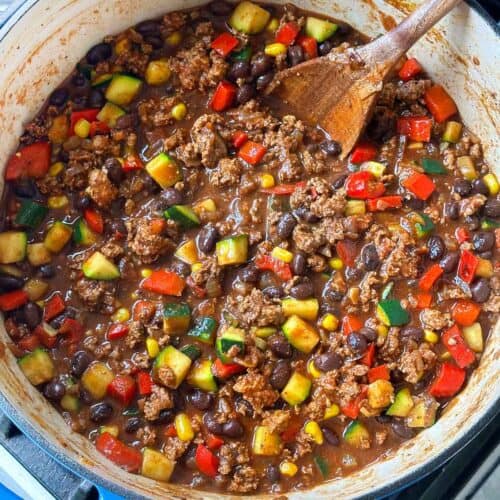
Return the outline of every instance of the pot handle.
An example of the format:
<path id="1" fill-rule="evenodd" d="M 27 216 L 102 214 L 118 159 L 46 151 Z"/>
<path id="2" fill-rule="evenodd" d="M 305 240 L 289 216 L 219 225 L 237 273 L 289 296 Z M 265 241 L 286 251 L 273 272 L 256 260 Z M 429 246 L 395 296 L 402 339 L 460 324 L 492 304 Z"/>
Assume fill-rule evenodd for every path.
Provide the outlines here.
<path id="1" fill-rule="evenodd" d="M 98 492 L 99 496 L 99 500 L 125 500 L 124 498 L 109 491 L 97 485 L 95 486 Z"/>

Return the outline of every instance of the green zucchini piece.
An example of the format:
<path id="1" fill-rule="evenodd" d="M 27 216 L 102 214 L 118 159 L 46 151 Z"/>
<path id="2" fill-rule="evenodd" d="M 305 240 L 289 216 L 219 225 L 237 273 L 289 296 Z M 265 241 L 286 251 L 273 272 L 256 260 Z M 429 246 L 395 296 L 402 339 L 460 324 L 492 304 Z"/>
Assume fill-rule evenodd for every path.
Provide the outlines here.
<path id="1" fill-rule="evenodd" d="M 110 82 L 113 77 L 113 75 L 109 73 L 105 73 L 97 76 L 94 76 L 91 83 L 92 87 L 96 87 L 97 88 L 105 86 L 106 84 Z"/>
<path id="2" fill-rule="evenodd" d="M 199 261 L 197 248 L 196 243 L 194 239 L 189 239 L 181 244 L 175 251 L 174 256 L 183 262 L 187 263 L 187 264 L 191 265 Z"/>
<path id="3" fill-rule="evenodd" d="M 36 386 L 49 381 L 55 377 L 56 373 L 55 365 L 47 351 L 41 348 L 37 348 L 32 352 L 24 356 L 17 361 L 20 368 L 31 383 Z"/>
<path id="4" fill-rule="evenodd" d="M 216 320 L 211 317 L 203 316 L 196 318 L 194 327 L 188 332 L 188 336 L 195 338 L 199 341 L 207 344 L 212 345 L 213 343 L 213 339 L 217 326 Z"/>
<path id="5" fill-rule="evenodd" d="M 48 249 L 45 247 L 44 243 L 35 243 L 27 245 L 27 258 L 31 265 L 37 267 L 50 262 L 52 258 L 52 256 Z"/>
<path id="6" fill-rule="evenodd" d="M 424 158 L 421 160 L 421 164 L 424 171 L 429 174 L 436 174 L 440 175 L 448 173 L 440 160 L 429 158 Z"/>
<path id="7" fill-rule="evenodd" d="M 193 362 L 201 356 L 201 349 L 197 346 L 192 344 L 188 344 L 181 347 L 180 351 L 190 358 Z"/>
<path id="8" fill-rule="evenodd" d="M 280 454 L 282 447 L 281 439 L 278 433 L 272 431 L 266 426 L 259 426 L 255 427 L 252 444 L 252 450 L 254 455 L 263 456 L 275 456 Z"/>
<path id="9" fill-rule="evenodd" d="M 196 361 L 187 378 L 188 383 L 194 387 L 209 392 L 216 392 L 218 388 L 215 378 L 211 371 L 213 362 L 209 359 L 205 359 Z"/>
<path id="10" fill-rule="evenodd" d="M 476 322 L 469 326 L 463 327 L 463 336 L 467 344 L 474 352 L 481 353 L 484 348 L 484 344 L 482 328 L 480 323 Z"/>
<path id="11" fill-rule="evenodd" d="M 69 241 L 72 235 L 72 228 L 68 225 L 60 221 L 56 221 L 49 229 L 46 235 L 44 240 L 44 244 L 48 250 L 54 253 L 59 253 Z"/>
<path id="12" fill-rule="evenodd" d="M 367 395 L 368 403 L 370 407 L 376 409 L 385 408 L 389 406 L 393 402 L 394 396 L 394 389 L 392 384 L 388 380 L 378 379 L 368 385 Z"/>
<path id="13" fill-rule="evenodd" d="M 306 35 L 312 37 L 319 43 L 320 43 L 331 37 L 338 30 L 338 25 L 329 21 L 310 16 L 306 17 L 305 31 Z"/>
<path id="14" fill-rule="evenodd" d="M 27 227 L 34 229 L 40 225 L 45 217 L 48 211 L 47 207 L 36 202 L 31 200 L 23 200 L 19 209 L 16 215 L 15 222 L 17 225 Z"/>
<path id="15" fill-rule="evenodd" d="M 97 120 L 98 120 L 106 124 L 111 128 L 113 128 L 116 126 L 116 122 L 118 118 L 126 114 L 126 111 L 111 102 L 107 102 L 100 111 L 97 116 Z"/>
<path id="16" fill-rule="evenodd" d="M 232 363 L 232 357 L 228 355 L 229 349 L 236 347 L 239 349 L 238 354 L 244 353 L 245 349 L 245 331 L 242 329 L 234 327 L 228 327 L 216 341 L 216 353 L 223 363 Z"/>
<path id="17" fill-rule="evenodd" d="M 291 315 L 282 326 L 283 333 L 291 345 L 301 352 L 308 353 L 312 351 L 319 341 L 320 339 L 319 335 L 315 328 L 296 315 Z"/>
<path id="18" fill-rule="evenodd" d="M 76 244 L 85 246 L 89 246 L 93 244 L 98 240 L 98 236 L 95 232 L 90 229 L 88 225 L 84 219 L 80 218 L 76 222 L 74 226 L 73 239 Z"/>
<path id="19" fill-rule="evenodd" d="M 481 228 L 484 229 L 495 229 L 500 227 L 500 222 L 494 221 L 496 220 L 489 219 L 485 218 L 487 219 L 483 219 L 481 223 Z"/>
<path id="20" fill-rule="evenodd" d="M 239 3 L 233 12 L 229 20 L 229 25 L 236 30 L 246 34 L 256 34 L 262 31 L 267 24 L 270 18 L 270 13 L 261 7 L 249 1 L 244 1 Z"/>
<path id="21" fill-rule="evenodd" d="M 148 173 L 157 183 L 162 189 L 165 189 L 172 186 L 182 179 L 182 175 L 178 165 L 170 156 L 163 152 L 152 159 L 146 164 L 145 168 Z"/>
<path id="22" fill-rule="evenodd" d="M 184 205 L 174 205 L 166 209 L 164 213 L 165 218 L 174 220 L 174 221 L 179 223 L 182 227 L 187 229 L 196 227 L 200 225 L 200 221 L 198 217 L 191 207 Z"/>
<path id="23" fill-rule="evenodd" d="M 105 96 L 107 100 L 119 106 L 126 106 L 131 103 L 140 91 L 143 83 L 142 80 L 129 75 L 119 74 L 115 74 L 112 78 L 110 83 L 106 91 Z"/>
<path id="24" fill-rule="evenodd" d="M 314 455 L 316 456 L 313 456 L 313 460 L 318 469 L 323 477 L 324 478 L 328 477 L 329 473 L 329 469 L 328 462 L 322 457 L 318 455 Z"/>
<path id="25" fill-rule="evenodd" d="M 169 481 L 175 466 L 175 462 L 159 451 L 148 448 L 145 448 L 143 452 L 143 457 L 141 469 L 141 475 L 159 481 Z"/>
<path id="26" fill-rule="evenodd" d="M 427 214 L 421 213 L 413 212 L 408 215 L 408 219 L 409 219 L 413 226 L 413 231 L 417 238 L 422 238 L 426 236 L 432 232 L 435 227 L 434 223 Z"/>
<path id="27" fill-rule="evenodd" d="M 391 299 L 380 301 L 377 307 L 377 317 L 387 326 L 401 326 L 408 323 L 410 319 L 408 312 L 402 307 L 399 300 Z"/>
<path id="28" fill-rule="evenodd" d="M 79 411 L 80 407 L 80 400 L 76 396 L 69 394 L 65 394 L 61 400 L 60 403 L 61 406 L 64 410 L 75 413 Z"/>
<path id="29" fill-rule="evenodd" d="M 85 276 L 90 279 L 101 280 L 112 280 L 120 277 L 121 275 L 118 267 L 100 252 L 96 250 L 82 265 L 82 270 Z"/>
<path id="30" fill-rule="evenodd" d="M 394 281 L 390 281 L 384 288 L 382 291 L 381 295 L 381 299 L 385 300 L 387 299 L 391 296 L 393 288 L 394 288 Z"/>
<path id="31" fill-rule="evenodd" d="M 310 379 L 304 376 L 295 370 L 281 393 L 282 399 L 286 401 L 289 405 L 294 406 L 301 404 L 302 402 L 306 400 L 310 393 L 312 383 Z"/>
<path id="32" fill-rule="evenodd" d="M 412 397 L 409 388 L 403 388 L 397 392 L 394 401 L 391 405 L 386 412 L 387 415 L 397 417 L 407 417 L 414 405 Z"/>
<path id="33" fill-rule="evenodd" d="M 413 428 L 426 428 L 431 426 L 435 423 L 436 414 L 439 404 L 435 401 L 433 397 L 427 394 L 425 394 L 416 400 L 415 404 L 409 413 L 405 421 L 407 426 Z"/>
<path id="34" fill-rule="evenodd" d="M 313 321 L 317 319 L 319 308 L 319 303 L 316 298 L 302 299 L 286 298 L 281 301 L 282 310 L 285 316 L 289 316 L 296 315 L 303 319 Z"/>
<path id="35" fill-rule="evenodd" d="M 249 61 L 251 57 L 252 53 L 252 48 L 249 46 L 245 46 L 244 48 L 239 51 L 231 53 L 231 59 L 234 61 Z"/>
<path id="36" fill-rule="evenodd" d="M 366 448 L 366 445 L 370 443 L 370 434 L 366 427 L 359 421 L 355 420 L 350 422 L 344 430 L 343 435 L 344 440 L 349 444 L 357 448 Z"/>
<path id="37" fill-rule="evenodd" d="M 27 248 L 27 236 L 25 232 L 15 231 L 8 231 L 6 232 L 0 233 L 0 264 L 12 264 L 24 260 Z"/>
<path id="38" fill-rule="evenodd" d="M 81 378 L 81 383 L 84 389 L 88 391 L 91 396 L 96 400 L 103 399 L 107 393 L 107 388 L 114 378 L 113 372 L 102 362 L 95 362 L 86 369 Z"/>
<path id="39" fill-rule="evenodd" d="M 234 236 L 218 241 L 216 244 L 216 253 L 218 264 L 222 266 L 231 265 L 242 264 L 246 262 L 248 257 L 248 237 L 245 233 L 241 235 Z"/>
<path id="40" fill-rule="evenodd" d="M 169 345 L 162 350 L 155 359 L 153 370 L 157 374 L 159 369 L 166 366 L 172 370 L 176 378 L 175 387 L 176 389 L 182 382 L 188 373 L 192 363 L 191 358 L 173 346 Z"/>
<path id="41" fill-rule="evenodd" d="M 166 303 L 163 307 L 163 332 L 170 334 L 183 334 L 188 330 L 191 317 L 191 312 L 188 304 L 184 303 Z"/>

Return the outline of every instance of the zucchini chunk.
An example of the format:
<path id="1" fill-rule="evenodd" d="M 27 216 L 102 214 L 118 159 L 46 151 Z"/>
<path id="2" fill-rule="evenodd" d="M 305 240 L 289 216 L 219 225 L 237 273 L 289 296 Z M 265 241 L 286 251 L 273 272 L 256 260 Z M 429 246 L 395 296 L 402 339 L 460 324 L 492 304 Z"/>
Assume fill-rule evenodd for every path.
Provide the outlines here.
<path id="1" fill-rule="evenodd" d="M 23 200 L 19 209 L 16 215 L 15 222 L 17 225 L 27 227 L 34 229 L 40 225 L 45 217 L 48 211 L 47 207 L 36 202 L 31 200 Z"/>
<path id="2" fill-rule="evenodd" d="M 255 428 L 252 445 L 252 450 L 254 455 L 267 456 L 273 456 L 280 454 L 282 445 L 280 435 L 272 432 L 267 426 L 258 426 Z"/>
<path id="3" fill-rule="evenodd" d="M 47 233 L 44 240 L 44 244 L 48 250 L 54 253 L 59 253 L 69 241 L 72 235 L 72 228 L 66 224 L 60 221 L 56 221 L 50 228 Z"/>
<path id="4" fill-rule="evenodd" d="M 154 372 L 157 377 L 158 370 L 163 367 L 169 367 L 173 372 L 176 379 L 174 388 L 177 388 L 185 378 L 188 373 L 192 363 L 191 358 L 171 345 L 164 348 L 157 356 L 154 363 Z"/>
<path id="5" fill-rule="evenodd" d="M 246 34 L 256 34 L 262 31 L 267 24 L 270 18 L 270 13 L 261 7 L 249 1 L 244 1 L 238 4 L 229 20 L 229 25 L 236 30 Z"/>
<path id="6" fill-rule="evenodd" d="M 104 398 L 107 393 L 108 386 L 114 380 L 114 373 L 102 362 L 95 362 L 86 369 L 81 378 L 82 385 L 90 394 L 94 399 L 99 400 Z"/>
<path id="7" fill-rule="evenodd" d="M 163 307 L 163 332 L 170 334 L 183 334 L 188 330 L 191 317 L 191 312 L 188 304 L 182 303 L 166 303 Z"/>
<path id="8" fill-rule="evenodd" d="M 115 74 L 112 79 L 106 91 L 105 96 L 107 100 L 119 106 L 126 106 L 131 103 L 140 91 L 143 82 L 139 79 L 129 75 L 119 74 Z"/>
<path id="9" fill-rule="evenodd" d="M 219 241 L 216 244 L 216 253 L 218 264 L 222 266 L 231 265 L 242 264 L 246 262 L 248 257 L 248 236 L 245 234 L 229 237 Z"/>
<path id="10" fill-rule="evenodd" d="M 281 301 L 284 316 L 289 316 L 296 315 L 303 319 L 313 321 L 317 319 L 319 308 L 319 301 L 315 298 L 303 299 L 303 300 L 291 298 L 286 298 Z"/>
<path id="11" fill-rule="evenodd" d="M 227 364 L 232 362 L 232 357 L 228 355 L 229 351 L 233 348 L 238 348 L 238 354 L 244 353 L 245 347 L 245 331 L 235 327 L 229 327 L 224 332 L 216 341 L 216 354 L 223 363 Z"/>
<path id="12" fill-rule="evenodd" d="M 195 338 L 199 341 L 209 345 L 213 344 L 213 337 L 216 330 L 217 324 L 215 320 L 211 317 L 203 316 L 199 316 L 195 321 L 195 326 L 188 332 L 188 336 Z"/>
<path id="13" fill-rule="evenodd" d="M 35 386 L 50 381 L 56 374 L 55 366 L 50 356 L 47 351 L 41 348 L 37 348 L 32 352 L 24 356 L 18 360 L 18 365 L 30 382 Z"/>
<path id="14" fill-rule="evenodd" d="M 85 276 L 90 279 L 101 280 L 112 280 L 120 277 L 121 275 L 117 266 L 109 260 L 100 252 L 96 250 L 82 265 L 82 270 Z"/>
<path id="15" fill-rule="evenodd" d="M 291 315 L 282 326 L 283 333 L 291 345 L 301 352 L 308 353 L 312 351 L 319 341 L 320 337 L 315 328 L 296 315 Z"/>
<path id="16" fill-rule="evenodd" d="M 349 444 L 357 448 L 369 448 L 371 439 L 370 438 L 370 434 L 366 427 L 359 421 L 355 420 L 348 424 L 344 431 L 343 436 L 344 440 Z"/>
<path id="17" fill-rule="evenodd" d="M 158 184 L 163 189 L 165 189 L 172 186 L 181 180 L 182 176 L 178 165 L 166 153 L 162 152 L 152 159 L 146 164 L 145 168 L 148 173 Z"/>
<path id="18" fill-rule="evenodd" d="M 184 205 L 174 205 L 167 209 L 164 213 L 165 218 L 174 220 L 174 221 L 179 223 L 185 229 L 197 227 L 200 225 L 200 221 L 198 217 L 191 207 Z"/>
<path id="19" fill-rule="evenodd" d="M 175 461 L 169 459 L 167 456 L 160 452 L 146 447 L 143 452 L 143 457 L 141 469 L 141 474 L 146 477 L 156 480 L 163 481 L 168 481 L 175 467 Z"/>
<path id="20" fill-rule="evenodd" d="M 213 362 L 208 359 L 204 359 L 196 361 L 187 378 L 188 383 L 194 387 L 209 392 L 216 392 L 218 388 L 217 383 L 214 376 L 212 372 L 212 366 Z"/>
<path id="21" fill-rule="evenodd" d="M 9 231 L 0 233 L 0 264 L 10 264 L 22 261 L 26 257 L 27 241 L 27 236 L 25 232 L 15 231 Z"/>
<path id="22" fill-rule="evenodd" d="M 310 379 L 304 376 L 295 370 L 281 393 L 281 397 L 289 404 L 292 406 L 298 405 L 305 401 L 309 395 L 311 388 L 312 383 Z"/>
<path id="23" fill-rule="evenodd" d="M 117 105 L 110 102 L 107 102 L 100 111 L 97 116 L 97 120 L 98 120 L 106 124 L 111 128 L 115 127 L 117 122 L 118 118 L 126 114 L 126 111 Z"/>
<path id="24" fill-rule="evenodd" d="M 323 42 L 332 36 L 338 30 L 338 25 L 329 21 L 310 16 L 309 15 L 306 19 L 305 31 L 306 35 L 312 37 L 319 43 Z"/>
<path id="25" fill-rule="evenodd" d="M 390 416 L 401 417 L 406 417 L 410 412 L 414 405 L 414 404 L 409 388 L 403 388 L 397 392 L 394 401 L 385 413 Z"/>

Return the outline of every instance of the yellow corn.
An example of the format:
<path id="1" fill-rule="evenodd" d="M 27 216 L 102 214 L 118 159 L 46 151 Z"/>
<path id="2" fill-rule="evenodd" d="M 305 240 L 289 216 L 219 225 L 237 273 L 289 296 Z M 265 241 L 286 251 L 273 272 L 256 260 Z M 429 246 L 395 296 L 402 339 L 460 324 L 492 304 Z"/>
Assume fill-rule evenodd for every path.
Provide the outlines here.
<path id="1" fill-rule="evenodd" d="M 56 162 L 51 165 L 48 172 L 49 176 L 55 177 L 56 176 L 60 173 L 61 173 L 64 168 L 64 164 L 61 162 Z"/>
<path id="2" fill-rule="evenodd" d="M 297 465 L 292 462 L 288 461 L 285 461 L 280 464 L 279 469 L 280 469 L 280 473 L 286 476 L 292 477 L 295 476 L 298 471 L 298 469 Z"/>
<path id="3" fill-rule="evenodd" d="M 182 39 L 182 35 L 179 31 L 175 31 L 166 38 L 166 43 L 171 46 L 175 46 L 179 45 Z"/>
<path id="4" fill-rule="evenodd" d="M 312 359 L 308 361 L 307 366 L 307 370 L 310 375 L 314 378 L 318 378 L 321 376 L 321 372 L 318 370 L 314 364 L 313 360 Z"/>
<path id="5" fill-rule="evenodd" d="M 145 78 L 148 84 L 153 85 L 161 85 L 167 82 L 171 75 L 171 71 L 167 61 L 161 60 L 153 60 L 155 61 L 150 61 L 146 69 Z"/>
<path id="6" fill-rule="evenodd" d="M 68 198 L 64 195 L 59 195 L 61 196 L 52 196 L 48 198 L 48 207 L 52 209 L 56 209 L 63 208 L 69 204 L 69 202 Z"/>
<path id="7" fill-rule="evenodd" d="M 315 443 L 319 445 L 323 444 L 324 440 L 323 434 L 320 427 L 316 421 L 310 421 L 305 425 L 304 430 L 309 436 L 311 436 Z"/>
<path id="8" fill-rule="evenodd" d="M 336 270 L 340 270 L 343 269 L 344 265 L 342 260 L 340 258 L 336 257 L 329 260 L 329 265 L 332 269 Z"/>
<path id="9" fill-rule="evenodd" d="M 459 141 L 462 129 L 462 124 L 458 122 L 452 121 L 448 121 L 446 124 L 444 134 L 443 132 L 442 140 L 446 142 L 456 143 Z"/>
<path id="10" fill-rule="evenodd" d="M 333 331 L 337 330 L 339 324 L 339 320 L 338 319 L 335 315 L 331 313 L 327 313 L 322 319 L 321 322 L 321 326 L 325 329 L 329 331 Z"/>
<path id="11" fill-rule="evenodd" d="M 185 118 L 187 114 L 187 108 L 185 104 L 181 102 L 181 103 L 176 104 L 173 108 L 172 107 L 171 114 L 174 119 L 179 121 Z"/>
<path id="12" fill-rule="evenodd" d="M 194 437 L 194 432 L 191 423 L 190 419 L 187 414 L 183 413 L 178 413 L 175 418 L 174 423 L 178 438 L 184 441 L 191 441 Z"/>
<path id="13" fill-rule="evenodd" d="M 151 337 L 150 337 L 146 339 L 146 347 L 148 355 L 151 358 L 155 358 L 159 353 L 159 345 L 157 340 Z"/>
<path id="14" fill-rule="evenodd" d="M 129 49 L 130 47 L 130 42 L 127 38 L 123 38 L 123 39 L 117 41 L 115 45 L 115 51 L 117 55 L 119 55 L 123 53 Z"/>
<path id="15" fill-rule="evenodd" d="M 202 267 L 202 263 L 198 262 L 197 262 L 191 265 L 191 271 L 193 272 L 197 272 L 201 270 L 203 266 Z"/>
<path id="16" fill-rule="evenodd" d="M 279 25 L 279 20 L 276 18 L 272 18 L 269 22 L 267 26 L 266 25 L 266 30 L 270 32 L 274 32 L 278 29 Z"/>
<path id="17" fill-rule="evenodd" d="M 153 271 L 152 269 L 148 268 L 142 268 L 140 272 L 142 278 L 148 278 L 152 275 Z"/>
<path id="18" fill-rule="evenodd" d="M 362 200 L 348 200 L 345 207 L 345 214 L 346 216 L 357 215 L 362 215 L 366 213 L 366 206 L 364 201 Z"/>
<path id="19" fill-rule="evenodd" d="M 500 185 L 498 180 L 495 174 L 493 173 L 489 173 L 484 176 L 482 180 L 486 185 L 487 186 L 491 196 L 495 196 L 499 193 L 500 189 Z"/>
<path id="20" fill-rule="evenodd" d="M 338 405 L 337 404 L 333 404 L 327 408 L 326 408 L 323 419 L 329 419 L 338 416 L 340 413 L 340 409 Z"/>
<path id="21" fill-rule="evenodd" d="M 272 327 L 260 327 L 255 329 L 254 333 L 256 337 L 261 338 L 267 338 L 277 332 L 277 329 Z"/>
<path id="22" fill-rule="evenodd" d="M 379 324 L 376 328 L 378 336 L 384 338 L 387 336 L 388 332 L 388 328 L 387 326 L 383 324 Z"/>
<path id="23" fill-rule="evenodd" d="M 407 149 L 409 149 L 414 150 L 423 148 L 424 146 L 422 142 L 410 142 L 407 147 Z"/>
<path id="24" fill-rule="evenodd" d="M 87 138 L 90 132 L 90 122 L 83 118 L 82 118 L 78 120 L 74 126 L 74 131 L 77 136 L 81 138 Z"/>
<path id="25" fill-rule="evenodd" d="M 265 54 L 274 57 L 278 56 L 278 55 L 286 53 L 287 49 L 286 45 L 278 42 L 266 45 L 264 50 Z"/>
<path id="26" fill-rule="evenodd" d="M 272 174 L 266 173 L 265 173 L 261 175 L 261 187 L 266 189 L 271 188 L 275 186 L 275 180 Z"/>
<path id="27" fill-rule="evenodd" d="M 384 164 L 374 161 L 366 161 L 368 162 L 364 162 L 361 166 L 361 170 L 368 171 L 372 173 L 376 178 L 380 178 L 384 174 L 386 167 Z"/>
<path id="28" fill-rule="evenodd" d="M 139 298 L 139 294 L 137 292 L 133 292 L 130 294 L 130 298 L 133 300 L 137 300 Z"/>
<path id="29" fill-rule="evenodd" d="M 446 360 L 450 360 L 451 358 L 451 354 L 447 351 L 442 354 L 441 353 L 440 359 L 446 361 Z"/>
<path id="30" fill-rule="evenodd" d="M 478 264 L 476 268 L 475 275 L 483 278 L 487 278 L 488 279 L 492 277 L 494 273 L 493 265 L 491 261 L 487 260 L 488 259 L 479 258 L 479 260 Z"/>
<path id="31" fill-rule="evenodd" d="M 280 260 L 284 262 L 289 263 L 293 260 L 293 253 L 292 253 L 285 249 L 280 247 L 274 247 L 272 251 L 271 256 L 276 259 Z"/>
<path id="32" fill-rule="evenodd" d="M 437 333 L 432 330 L 428 329 L 425 329 L 424 332 L 424 337 L 425 341 L 430 343 L 435 344 L 439 342 L 439 337 Z"/>
<path id="33" fill-rule="evenodd" d="M 217 209 L 215 202 L 213 199 L 209 198 L 210 199 L 203 200 L 199 202 L 193 206 L 193 209 L 197 215 L 199 215 L 204 212 L 215 212 Z"/>
<path id="34" fill-rule="evenodd" d="M 477 174 L 473 160 L 470 156 L 462 156 L 457 158 L 457 165 L 461 173 L 466 180 L 471 181 L 475 180 L 477 178 Z"/>
<path id="35" fill-rule="evenodd" d="M 123 307 L 117 309 L 115 313 L 111 316 L 111 319 L 116 322 L 125 322 L 129 320 L 130 318 L 130 313 L 128 309 Z"/>
<path id="36" fill-rule="evenodd" d="M 119 433 L 119 427 L 116 425 L 111 425 L 109 426 L 101 426 L 99 429 L 99 433 L 102 434 L 107 433 L 115 437 L 118 437 Z"/>

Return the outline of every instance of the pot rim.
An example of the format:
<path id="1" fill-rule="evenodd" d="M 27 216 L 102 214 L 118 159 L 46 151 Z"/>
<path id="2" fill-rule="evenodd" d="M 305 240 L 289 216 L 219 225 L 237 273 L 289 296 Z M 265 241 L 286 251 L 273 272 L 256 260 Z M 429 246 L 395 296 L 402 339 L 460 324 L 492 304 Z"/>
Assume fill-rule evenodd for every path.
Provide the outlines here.
<path id="1" fill-rule="evenodd" d="M 131 494 L 130 490 L 106 477 L 101 476 L 65 452 L 63 447 L 57 445 L 47 440 L 34 424 L 27 419 L 21 410 L 20 412 L 0 391 L 0 408 L 16 426 L 34 443 L 43 450 L 53 459 L 83 479 L 89 480 L 102 493 L 100 488 L 104 488 L 109 492 L 128 498 L 146 498 L 136 494 Z M 458 439 L 454 441 L 433 458 L 425 461 L 416 469 L 405 474 L 383 486 L 373 488 L 370 492 L 357 498 L 382 498 L 390 494 L 394 494 L 424 478 L 451 459 L 471 442 L 475 436 L 500 414 L 500 405 L 493 403 L 483 415 Z M 28 0 L 12 10 L 0 25 L 0 44 L 20 19 L 29 12 L 29 10 L 41 0 Z M 468 5 L 480 15 L 499 38 L 500 36 L 500 26 L 476 0 L 464 0 Z"/>

